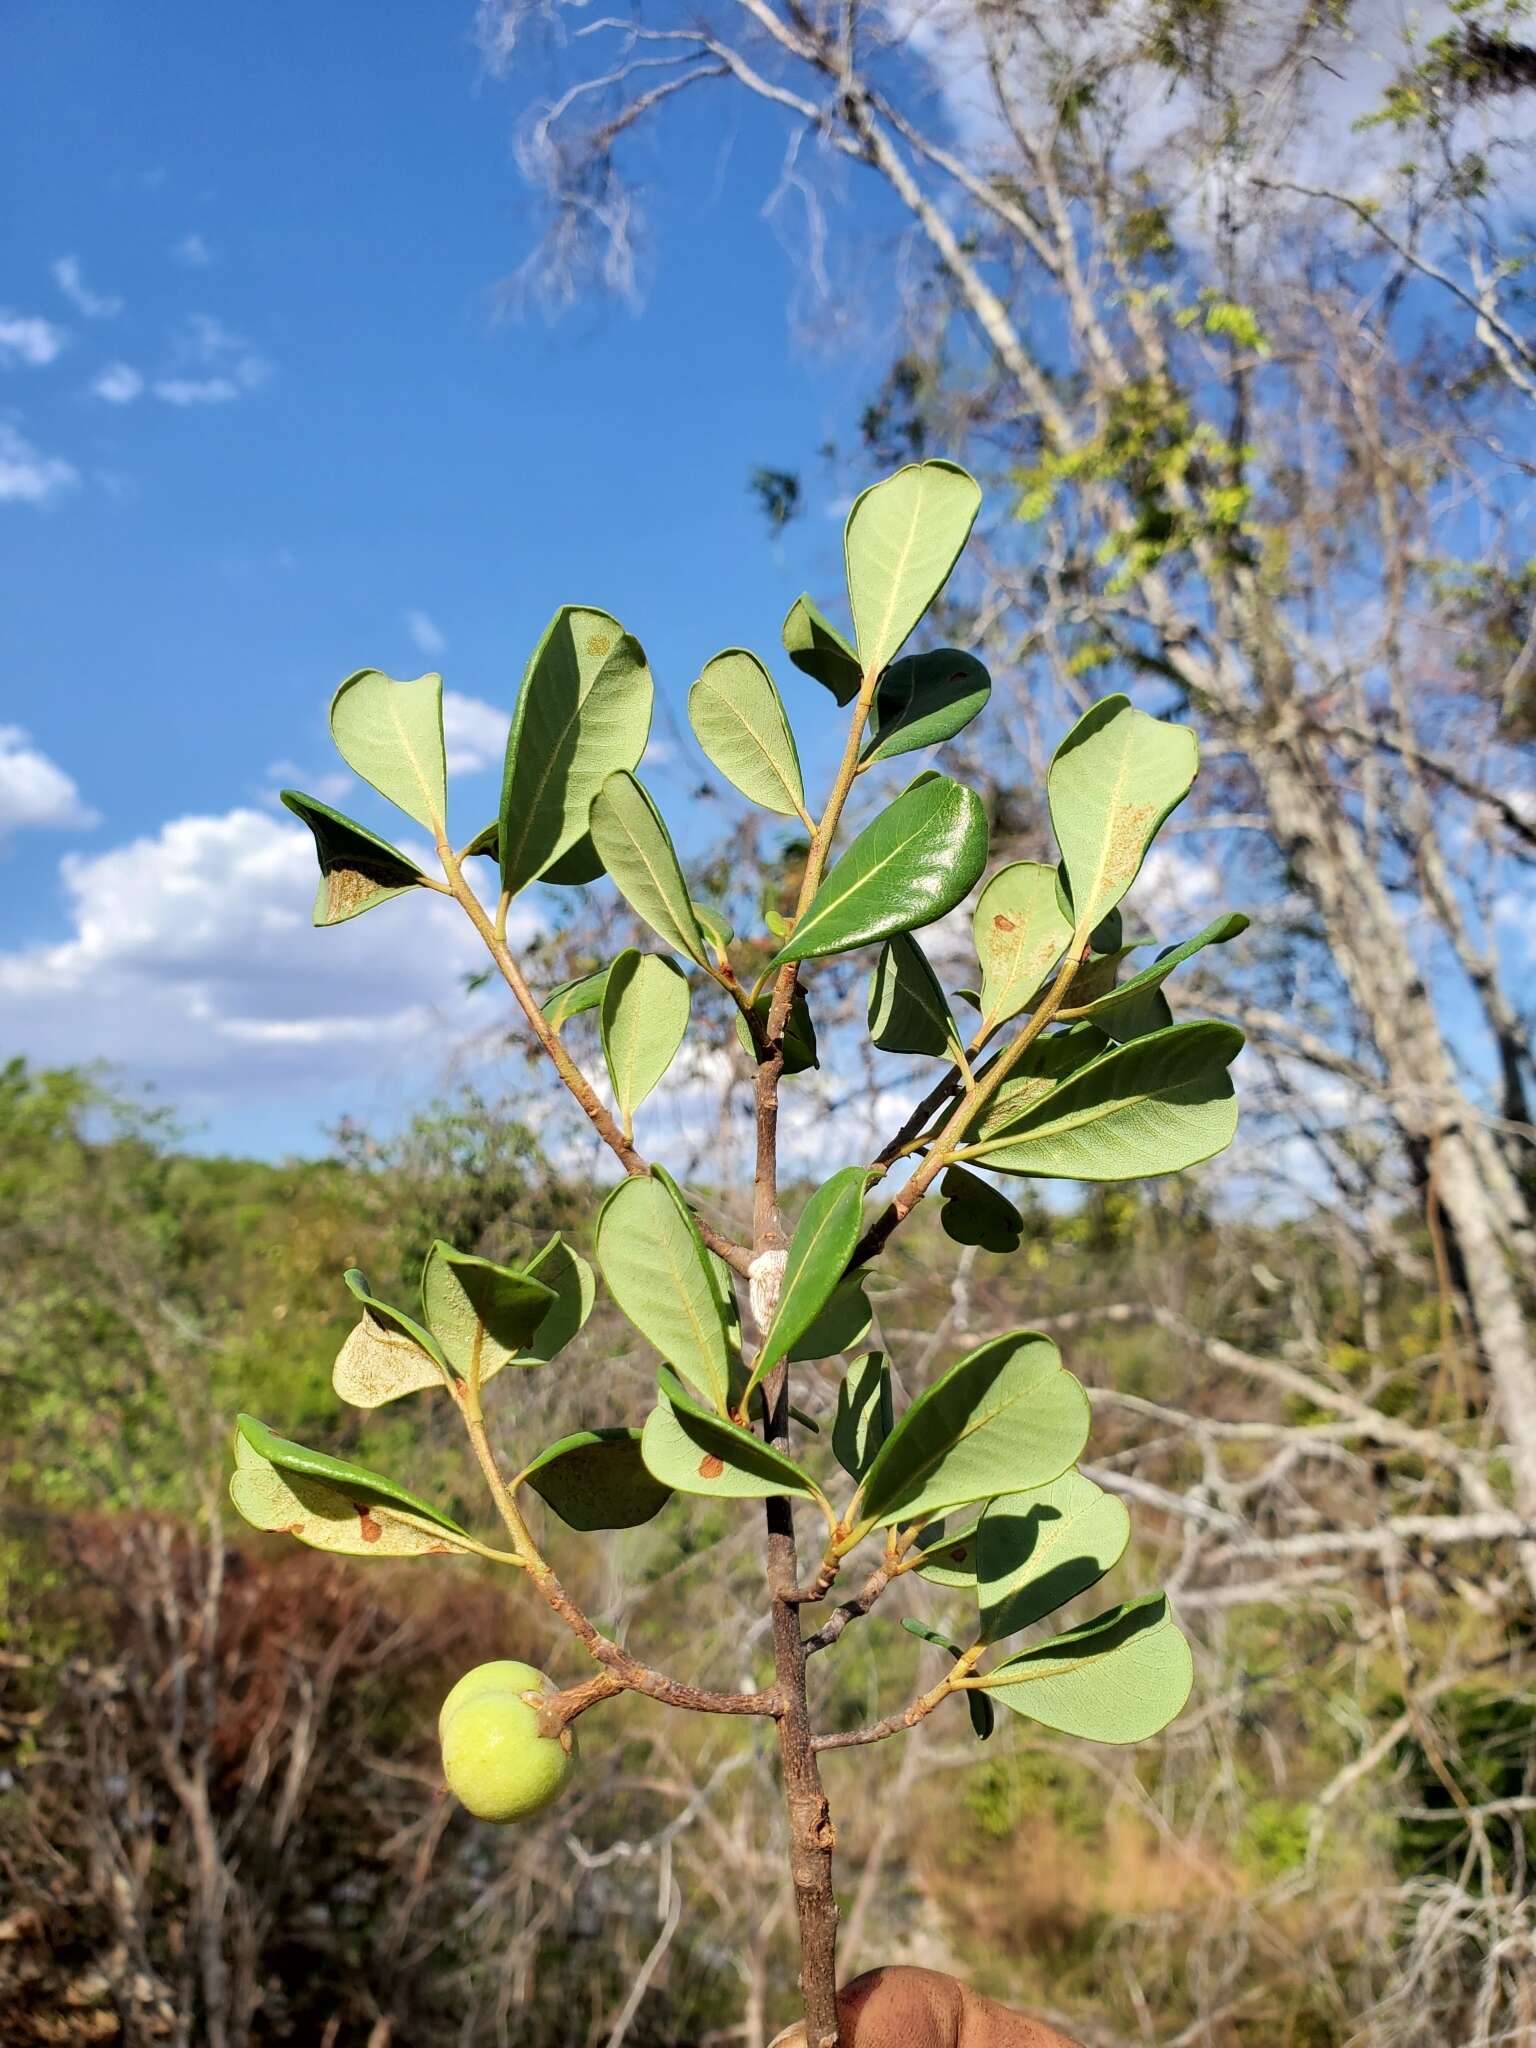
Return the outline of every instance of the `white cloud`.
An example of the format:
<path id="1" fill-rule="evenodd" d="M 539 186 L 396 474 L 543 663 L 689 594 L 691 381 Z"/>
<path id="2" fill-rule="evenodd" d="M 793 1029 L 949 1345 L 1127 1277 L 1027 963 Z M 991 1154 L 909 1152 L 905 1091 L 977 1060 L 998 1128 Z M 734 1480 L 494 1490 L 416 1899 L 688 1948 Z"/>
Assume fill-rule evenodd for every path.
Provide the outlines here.
<path id="1" fill-rule="evenodd" d="M 246 1109 L 264 1097 L 291 1112 L 296 1089 L 323 1089 L 336 1104 L 418 1072 L 423 1093 L 440 1077 L 442 1047 L 463 1035 L 462 976 L 485 957 L 461 912 L 437 896 L 405 897 L 335 928 L 316 931 L 310 923 L 317 873 L 311 835 L 287 817 L 243 807 L 225 814 L 176 818 L 148 836 L 95 855 L 69 854 L 59 864 L 72 930 L 62 941 L 0 953 L 0 1000 L 12 1044 L 53 1064 L 109 1056 L 134 1079 L 154 1082 L 197 1108 Z M 529 935 L 531 914 L 524 913 L 518 940 Z"/>
<path id="2" fill-rule="evenodd" d="M 188 233 L 172 246 L 170 253 L 174 261 L 190 268 L 206 268 L 214 262 L 214 253 L 204 236 L 199 232 L 193 231 Z"/>
<path id="3" fill-rule="evenodd" d="M 157 380 L 152 387 L 155 397 L 180 408 L 231 402 L 243 395 L 243 387 L 231 378 L 221 376 L 203 379 L 170 378 Z"/>
<path id="4" fill-rule="evenodd" d="M 124 302 L 121 296 L 98 295 L 86 285 L 79 260 L 74 254 L 69 254 L 56 259 L 51 266 L 51 272 L 58 289 L 83 316 L 89 318 L 113 318 L 122 310 Z"/>
<path id="5" fill-rule="evenodd" d="M 452 774 L 471 773 L 502 762 L 505 754 L 509 727 L 509 714 L 478 699 L 451 690 L 445 692 L 443 709 L 448 771 Z"/>
<path id="6" fill-rule="evenodd" d="M 447 638 L 428 614 L 418 609 L 411 609 L 404 614 L 405 624 L 413 642 L 419 650 L 430 658 L 439 657 L 447 650 Z"/>
<path id="7" fill-rule="evenodd" d="M 259 388 L 271 375 L 271 365 L 242 338 L 208 313 L 193 313 L 175 342 L 175 355 L 186 368 L 182 373 L 156 379 L 150 388 L 158 399 L 179 407 L 196 407 L 229 403 Z"/>
<path id="8" fill-rule="evenodd" d="M 25 730 L 17 726 L 0 726 L 0 846 L 11 833 L 23 829 L 86 829 L 99 822 L 96 814 L 83 803 L 74 780 L 44 753 L 32 745 Z"/>
<path id="9" fill-rule="evenodd" d="M 145 381 L 141 373 L 125 362 L 115 361 L 99 372 L 89 386 L 91 394 L 113 404 L 120 405 L 131 403 L 139 397 L 145 388 Z"/>
<path id="10" fill-rule="evenodd" d="M 8 368 L 20 364 L 30 367 L 41 367 L 50 363 L 59 355 L 68 338 L 66 331 L 40 316 L 21 315 L 0 307 L 0 367 Z"/>
<path id="11" fill-rule="evenodd" d="M 61 458 L 45 456 L 12 425 L 0 419 L 0 502 L 41 503 L 78 483 L 79 475 L 74 466 Z"/>

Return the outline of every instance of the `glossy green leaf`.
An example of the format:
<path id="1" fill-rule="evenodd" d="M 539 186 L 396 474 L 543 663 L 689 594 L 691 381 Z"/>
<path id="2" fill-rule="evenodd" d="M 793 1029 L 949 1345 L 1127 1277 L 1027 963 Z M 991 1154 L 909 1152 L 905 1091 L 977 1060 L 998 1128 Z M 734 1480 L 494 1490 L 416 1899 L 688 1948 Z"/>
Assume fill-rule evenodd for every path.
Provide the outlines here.
<path id="1" fill-rule="evenodd" d="M 949 1054 L 957 1040 L 955 1025 L 941 985 L 920 946 L 908 933 L 898 933 L 883 946 L 871 979 L 868 1003 L 868 1022 L 872 1043 L 888 1052 L 943 1057 Z"/>
<path id="2" fill-rule="evenodd" d="M 531 657 L 520 691 L 508 743 L 500 813 L 503 887 L 513 894 L 548 872 L 587 838 L 593 800 L 608 774 L 637 767 L 648 739 L 654 692 L 643 649 L 609 614 L 590 608 L 566 605 L 555 614 Z"/>
<path id="3" fill-rule="evenodd" d="M 983 1024 L 988 1031 L 1030 1006 L 1045 979 L 1072 939 L 1072 924 L 1059 905 L 1056 867 L 1028 861 L 1006 865 L 989 880 L 978 899 L 972 924 L 982 974 L 980 1005 Z"/>
<path id="4" fill-rule="evenodd" d="M 1058 1085 L 1044 1090 L 1027 1080 L 1005 1083 L 965 1145 L 993 1171 L 1106 1182 L 1178 1172 L 1223 1150 L 1235 1134 L 1238 1111 L 1229 1069 L 1244 1040 L 1237 1027 L 1210 1019 L 1173 1026 L 1103 1052 Z"/>
<path id="5" fill-rule="evenodd" d="M 556 1300 L 553 1290 L 528 1274 L 458 1250 L 439 1239 L 429 1249 L 422 1273 L 422 1298 L 426 1322 L 455 1370 L 465 1377 L 477 1370 L 482 1382 L 520 1352 L 529 1343 Z"/>
<path id="6" fill-rule="evenodd" d="M 642 1175 L 623 1180 L 605 1199 L 596 1226 L 596 1251 L 603 1278 L 622 1313 L 670 1364 L 723 1416 L 727 1407 L 731 1353 L 727 1313 L 693 1216 L 658 1177 Z"/>
<path id="7" fill-rule="evenodd" d="M 1133 707 L 1124 695 L 1113 695 L 1090 707 L 1057 748 L 1048 773 L 1047 792 L 1053 827 L 1061 849 L 1077 934 L 1085 936 L 1114 909 L 1134 881 L 1158 829 L 1191 788 L 1198 769 L 1198 745 L 1193 729 L 1153 718 Z"/>
<path id="8" fill-rule="evenodd" d="M 423 871 L 388 842 L 327 805 L 292 789 L 281 791 L 281 802 L 312 831 L 321 875 L 311 920 L 319 928 L 341 923 L 422 883 Z"/>
<path id="9" fill-rule="evenodd" d="M 944 586 L 970 534 L 980 503 L 980 489 L 966 471 L 947 461 L 931 460 L 908 465 L 859 494 L 848 514 L 844 543 L 847 584 L 859 658 L 866 674 L 885 670 Z"/>
<path id="10" fill-rule="evenodd" d="M 345 1494 L 350 1500 L 400 1509 L 456 1535 L 466 1534 L 459 1525 L 425 1500 L 370 1469 L 304 1447 L 276 1435 L 268 1426 L 248 1414 L 237 1415 L 237 1433 L 257 1459 L 299 1479 L 313 1480 Z"/>
<path id="11" fill-rule="evenodd" d="M 820 1066 L 815 1029 L 804 991 L 797 987 L 783 1034 L 784 1076 L 792 1076 Z M 738 1010 L 735 1022 L 737 1040 L 750 1060 L 756 1064 L 757 1054 L 745 1019 Z M 773 990 L 770 985 L 757 999 L 753 1007 L 765 1029 L 773 1000 Z"/>
<path id="12" fill-rule="evenodd" d="M 995 1338 L 960 1360 L 905 1410 L 868 1472 L 858 1510 L 859 1529 L 902 1522 L 1050 1481 L 1074 1463 L 1087 1438 L 1089 1406 L 1080 1384 L 1062 1368 L 1056 1346 L 1039 1333 L 1020 1330 Z"/>
<path id="13" fill-rule="evenodd" d="M 949 1532 L 942 1521 L 925 1528 L 918 1540 L 917 1553 L 921 1561 L 913 1567 L 921 1577 L 930 1582 L 959 1590 L 975 1590 L 977 1579 L 976 1545 L 979 1522 L 971 1519 L 965 1527 Z"/>
<path id="14" fill-rule="evenodd" d="M 1211 944 L 1224 944 L 1248 929 L 1250 921 L 1243 913 L 1227 913 L 1213 921 L 1192 938 L 1159 954 L 1153 963 L 1139 973 L 1085 1000 L 1079 993 L 1079 984 L 1086 970 L 1080 970 L 1069 996 L 1073 1013 L 1100 1022 L 1101 1028 L 1110 1029 L 1110 1020 L 1144 1005 L 1146 997 L 1160 988 L 1162 983 L 1183 963 Z"/>
<path id="15" fill-rule="evenodd" d="M 940 1220 L 947 1235 L 957 1243 L 975 1246 L 1000 1255 L 1016 1251 L 1022 1239 L 1023 1220 L 1015 1205 L 983 1179 L 957 1164 L 948 1167 L 941 1182 L 942 1205 Z"/>
<path id="16" fill-rule="evenodd" d="M 671 1488 L 655 1479 L 643 1463 L 640 1431 L 624 1427 L 576 1431 L 544 1450 L 519 1474 L 569 1526 L 582 1531 L 611 1530 L 635 1526 L 651 1519 L 670 1499 Z"/>
<path id="17" fill-rule="evenodd" d="M 615 1098 L 626 1132 L 631 1128 L 634 1113 L 664 1076 L 684 1041 L 691 1011 L 691 990 L 687 978 L 672 960 L 630 949 L 619 955 L 608 971 L 601 1007 L 601 1042 Z"/>
<path id="18" fill-rule="evenodd" d="M 947 777 L 936 777 L 902 793 L 859 834 L 824 878 L 809 906 L 769 966 L 841 952 L 928 924 L 951 910 L 971 890 L 985 865 L 987 830 L 984 808 L 975 794 Z"/>
<path id="19" fill-rule="evenodd" d="M 524 1274 L 550 1290 L 554 1298 L 528 1341 L 505 1361 L 509 1366 L 532 1367 L 548 1363 L 582 1330 L 595 1305 L 595 1279 L 590 1264 L 556 1233 L 527 1263 Z M 490 1375 L 483 1369 L 482 1381 Z M 501 1369 L 493 1364 L 489 1371 Z"/>
<path id="20" fill-rule="evenodd" d="M 857 696 L 862 680 L 862 666 L 855 650 L 806 595 L 802 595 L 791 607 L 782 625 L 782 641 L 794 665 L 827 688 L 840 706 L 848 704 Z"/>
<path id="21" fill-rule="evenodd" d="M 911 1617 L 903 1617 L 901 1623 L 903 1629 L 924 1641 L 944 1651 L 954 1660 L 958 1661 L 962 1654 L 958 1645 L 938 1631 Z"/>
<path id="22" fill-rule="evenodd" d="M 595 797 L 591 812 L 592 837 L 612 878 L 631 908 L 667 943 L 702 965 L 707 965 L 706 942 L 691 901 L 670 835 L 651 798 L 634 775 L 626 771 L 610 774 Z"/>
<path id="23" fill-rule="evenodd" d="M 841 1282 L 821 1312 L 791 1347 L 788 1355 L 791 1363 L 813 1361 L 849 1354 L 862 1344 L 871 1329 L 872 1316 L 861 1278 L 854 1277 Z"/>
<path id="24" fill-rule="evenodd" d="M 944 648 L 893 662 L 878 686 L 871 714 L 871 734 L 860 757 L 866 763 L 893 758 L 922 747 L 937 745 L 955 736 L 982 711 L 992 688 L 986 667 L 972 654 Z"/>
<path id="25" fill-rule="evenodd" d="M 991 1697 L 984 1691 L 966 1690 L 965 1697 L 973 1731 L 980 1741 L 989 1740 L 995 1731 L 995 1711 Z"/>
<path id="26" fill-rule="evenodd" d="M 433 673 L 400 682 L 375 669 L 363 669 L 348 677 L 337 690 L 330 705 L 330 730 L 337 749 L 354 771 L 396 806 L 430 830 L 440 828 L 446 816 L 446 766 L 443 727 L 441 675 Z"/>
<path id="27" fill-rule="evenodd" d="M 659 1399 L 642 1432 L 642 1452 L 648 1471 L 664 1485 L 685 1493 L 718 1498 L 757 1499 L 787 1494 L 820 1499 L 815 1483 L 791 1461 L 751 1432 L 699 1406 L 672 1375 L 663 1371 L 658 1378 Z"/>
<path id="28" fill-rule="evenodd" d="M 863 1199 L 870 1171 L 862 1165 L 839 1170 L 811 1196 L 799 1218 L 789 1244 L 777 1309 L 753 1366 L 750 1385 L 758 1384 L 800 1341 L 826 1307 L 845 1272 L 861 1233 Z"/>
<path id="29" fill-rule="evenodd" d="M 775 684 L 758 657 L 746 650 L 733 647 L 708 661 L 688 695 L 689 721 L 704 753 L 725 778 L 752 802 L 782 815 L 801 816 L 804 810 L 803 778 L 794 739 Z"/>
<path id="30" fill-rule="evenodd" d="M 543 1001 L 541 1011 L 547 1022 L 558 1032 L 572 1017 L 601 1007 L 610 969 L 606 966 L 557 985 Z"/>
<path id="31" fill-rule="evenodd" d="M 1158 1593 L 1109 1611 L 1082 1626 L 1019 1653 L 985 1676 L 985 1687 L 995 1702 L 1059 1732 L 1107 1744 L 1128 1744 L 1147 1739 L 1169 1724 L 1184 1707 L 1193 1684 L 1193 1663 L 1188 1644 L 1174 1622 L 1166 1595 Z"/>
<path id="32" fill-rule="evenodd" d="M 1043 1487 L 993 1499 L 982 1516 L 976 1544 L 976 1572 L 983 1638 L 993 1643 L 1036 1622 L 1096 1584 L 1122 1557 L 1130 1536 L 1130 1518 L 1122 1503 L 1073 1469 Z"/>
<path id="33" fill-rule="evenodd" d="M 839 1387 L 832 1433 L 832 1448 L 839 1464 L 855 1481 L 861 1479 L 888 1436 L 894 1421 L 891 1376 L 884 1354 L 876 1351 L 854 1359 Z"/>

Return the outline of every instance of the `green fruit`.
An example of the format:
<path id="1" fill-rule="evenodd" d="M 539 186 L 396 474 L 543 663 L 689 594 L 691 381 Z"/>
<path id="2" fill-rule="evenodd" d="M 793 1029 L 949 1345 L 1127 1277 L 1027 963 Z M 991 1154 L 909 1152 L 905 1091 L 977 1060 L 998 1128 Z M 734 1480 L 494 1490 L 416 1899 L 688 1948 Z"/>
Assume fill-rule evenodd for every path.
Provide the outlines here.
<path id="1" fill-rule="evenodd" d="M 539 1732 L 537 1703 L 556 1689 L 546 1675 L 526 1663 L 502 1659 L 476 1667 L 457 1682 L 445 1700 L 438 1719 L 444 1771 L 451 1792 L 478 1818 L 504 1823 L 528 1817 L 551 1803 L 566 1786 L 574 1765 L 574 1738 L 568 1727 L 553 1737 Z"/>

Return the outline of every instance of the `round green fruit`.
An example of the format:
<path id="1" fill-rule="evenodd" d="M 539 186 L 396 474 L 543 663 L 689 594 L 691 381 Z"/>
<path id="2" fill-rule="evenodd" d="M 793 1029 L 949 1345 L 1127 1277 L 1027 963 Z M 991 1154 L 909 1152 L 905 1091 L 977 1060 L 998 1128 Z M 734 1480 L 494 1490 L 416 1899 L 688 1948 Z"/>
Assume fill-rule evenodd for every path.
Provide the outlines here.
<path id="1" fill-rule="evenodd" d="M 550 1804 L 565 1788 L 574 1766 L 574 1738 L 568 1727 L 555 1736 L 541 1734 L 538 1723 L 539 1702 L 556 1688 L 536 1667 L 509 1659 L 478 1666 L 458 1681 L 444 1701 L 439 1720 L 443 1765 L 448 1787 L 469 1811 L 482 1819 L 504 1823 L 526 1818 Z"/>

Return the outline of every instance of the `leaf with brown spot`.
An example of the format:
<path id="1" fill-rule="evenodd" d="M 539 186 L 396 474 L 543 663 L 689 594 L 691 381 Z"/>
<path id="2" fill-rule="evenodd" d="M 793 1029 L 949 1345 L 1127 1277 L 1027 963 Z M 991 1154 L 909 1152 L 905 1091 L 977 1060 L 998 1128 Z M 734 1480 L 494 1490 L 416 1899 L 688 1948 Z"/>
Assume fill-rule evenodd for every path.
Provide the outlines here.
<path id="1" fill-rule="evenodd" d="M 1048 772 L 1047 791 L 1053 827 L 1063 855 L 1064 876 L 1071 900 L 1076 938 L 1085 940 L 1128 891 L 1161 824 L 1190 791 L 1199 766 L 1198 744 L 1193 729 L 1151 717 L 1117 693 L 1093 705 L 1058 746 Z"/>
<path id="2" fill-rule="evenodd" d="M 1010 864 L 997 871 L 983 888 L 974 913 L 973 936 L 982 974 L 980 1005 L 983 1027 L 988 1033 L 1032 1004 L 1048 974 L 1063 954 L 1072 938 L 1072 924 L 1060 905 L 1056 867 L 1044 863 L 1025 861 Z"/>
<path id="3" fill-rule="evenodd" d="M 656 1480 L 680 1492 L 718 1498 L 757 1499 L 791 1494 L 826 1502 L 815 1482 L 788 1458 L 751 1432 L 700 1406 L 677 1376 L 664 1369 L 658 1376 L 658 1404 L 647 1421 L 640 1441 L 645 1465 Z"/>

